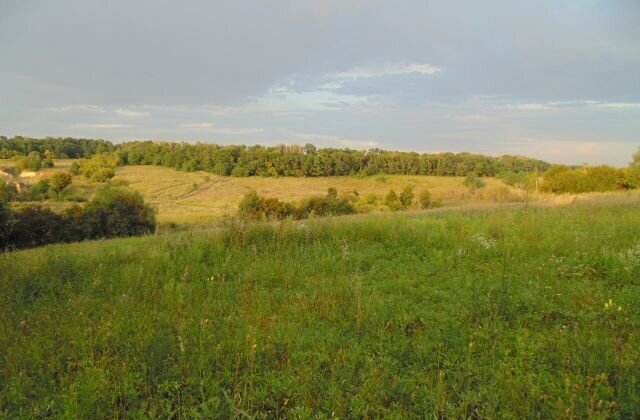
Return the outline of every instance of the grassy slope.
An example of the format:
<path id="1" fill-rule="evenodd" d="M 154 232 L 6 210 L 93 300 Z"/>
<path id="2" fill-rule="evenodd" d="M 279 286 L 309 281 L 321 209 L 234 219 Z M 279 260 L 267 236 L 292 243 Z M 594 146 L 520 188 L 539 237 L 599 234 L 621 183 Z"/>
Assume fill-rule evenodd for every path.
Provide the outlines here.
<path id="1" fill-rule="evenodd" d="M 151 204 L 158 210 L 157 219 L 161 225 L 172 222 L 182 224 L 206 224 L 219 219 L 225 215 L 234 214 L 241 199 L 249 191 L 256 190 L 259 194 L 287 201 L 297 201 L 315 195 L 325 195 L 329 187 L 336 187 L 340 193 L 348 193 L 356 189 L 360 195 L 375 194 L 381 199 L 393 188 L 398 194 L 406 185 L 415 185 L 416 195 L 425 188 L 431 191 L 433 200 L 442 199 L 446 206 L 455 206 L 464 204 L 490 202 L 498 189 L 506 189 L 515 197 L 518 191 L 495 178 L 484 178 L 487 186 L 474 195 L 462 184 L 464 177 L 411 176 L 390 175 L 366 177 L 271 178 L 253 177 L 247 178 L 223 177 L 203 172 L 183 172 L 169 168 L 153 166 L 125 166 L 117 168 L 117 175 L 114 180 L 121 181 L 143 194 L 145 201 Z M 93 190 L 99 186 L 77 175 L 65 194 L 90 198 Z M 59 170 L 68 170 L 73 160 L 55 160 L 55 168 L 41 170 L 38 177 L 23 179 L 28 183 L 33 183 L 41 177 Z M 74 204 L 70 202 L 46 201 L 46 205 L 58 211 Z M 13 166 L 13 162 L 0 159 L 0 165 Z"/>
<path id="2" fill-rule="evenodd" d="M 266 416 L 316 415 L 350 417 L 388 415 L 426 417 L 610 417 L 640 417 L 640 211 L 637 204 L 595 205 L 560 208 L 455 212 L 425 215 L 389 214 L 255 226 L 232 225 L 220 233 L 189 233 L 55 246 L 0 255 L 1 348 L 5 350 L 0 362 L 0 411 L 11 417 L 50 414 L 71 417 L 114 417 L 128 415 L 225 417 L 259 413 Z M 603 307 L 611 298 L 612 308 Z"/>
<path id="3" fill-rule="evenodd" d="M 248 178 L 222 177 L 202 172 L 181 172 L 168 168 L 149 166 L 125 166 L 118 169 L 116 179 L 126 180 L 130 187 L 141 192 L 146 200 L 158 208 L 158 222 L 207 222 L 226 214 L 234 214 L 239 202 L 244 195 L 251 190 L 256 190 L 259 194 L 278 198 L 285 201 L 297 201 L 313 195 L 325 195 L 328 187 L 336 187 L 341 194 L 357 190 L 360 195 L 375 194 L 382 199 L 392 188 L 398 193 L 409 184 L 416 186 L 416 194 L 426 188 L 431 190 L 433 199 L 442 198 L 448 205 L 482 201 L 477 198 L 473 199 L 468 193 L 468 189 L 462 185 L 463 177 L 410 176 L 389 175 L 358 178 L 354 177 L 284 178 L 270 178 L 252 177 Z M 486 179 L 487 189 L 495 189 L 506 186 L 500 180 Z"/>

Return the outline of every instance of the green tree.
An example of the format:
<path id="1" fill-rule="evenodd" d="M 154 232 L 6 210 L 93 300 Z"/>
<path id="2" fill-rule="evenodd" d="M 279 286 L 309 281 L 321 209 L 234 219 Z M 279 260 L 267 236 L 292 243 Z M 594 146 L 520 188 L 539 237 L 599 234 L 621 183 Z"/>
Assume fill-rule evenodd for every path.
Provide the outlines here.
<path id="1" fill-rule="evenodd" d="M 406 209 L 412 205 L 415 196 L 414 193 L 414 187 L 409 185 L 403 189 L 399 196 L 399 200 L 401 204 L 402 207 Z"/>
<path id="2" fill-rule="evenodd" d="M 94 238 L 105 238 L 123 236 L 131 236 L 147 234 L 155 232 L 155 211 L 145 203 L 140 193 L 122 188 L 106 185 L 98 189 L 93 199 L 85 206 L 83 217 L 88 227 L 89 235 Z"/>
<path id="3" fill-rule="evenodd" d="M 49 186 L 52 191 L 59 197 L 60 193 L 67 187 L 72 183 L 72 178 L 70 174 L 66 172 L 57 172 L 49 177 Z"/>

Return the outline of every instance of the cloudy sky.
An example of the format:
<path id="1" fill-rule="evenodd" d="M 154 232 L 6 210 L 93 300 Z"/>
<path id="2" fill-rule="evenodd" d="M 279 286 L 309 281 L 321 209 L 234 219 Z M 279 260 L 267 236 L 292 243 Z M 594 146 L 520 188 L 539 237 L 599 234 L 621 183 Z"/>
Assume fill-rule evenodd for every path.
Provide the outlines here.
<path id="1" fill-rule="evenodd" d="M 312 143 L 321 146 L 429 151 L 469 151 L 493 154 L 525 154 L 557 162 L 625 165 L 640 142 L 640 0 L 397 0 L 263 0 L 196 1 L 126 0 L 0 0 L 0 135 L 99 137 L 112 140 L 155 139 L 257 144 Z"/>

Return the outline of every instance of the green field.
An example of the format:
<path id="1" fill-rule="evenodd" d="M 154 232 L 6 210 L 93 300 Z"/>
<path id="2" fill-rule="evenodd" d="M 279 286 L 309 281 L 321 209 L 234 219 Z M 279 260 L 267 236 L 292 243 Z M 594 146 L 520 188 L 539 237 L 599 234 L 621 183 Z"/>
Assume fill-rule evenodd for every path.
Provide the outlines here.
<path id="1" fill-rule="evenodd" d="M 636 196 L 624 203 L 595 202 L 564 207 L 402 214 L 384 214 L 255 225 L 232 221 L 216 230 L 52 246 L 0 255 L 0 330 L 0 412 L 7 418 L 55 417 L 74 418 L 225 418 L 234 417 L 359 418 L 388 417 L 450 418 L 640 418 L 640 208 Z"/>

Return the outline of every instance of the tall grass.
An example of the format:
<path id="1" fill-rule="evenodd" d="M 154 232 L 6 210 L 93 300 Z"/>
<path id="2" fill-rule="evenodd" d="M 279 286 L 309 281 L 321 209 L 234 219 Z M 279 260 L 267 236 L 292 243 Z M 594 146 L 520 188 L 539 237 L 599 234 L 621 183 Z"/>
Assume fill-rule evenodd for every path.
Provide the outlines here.
<path id="1" fill-rule="evenodd" d="M 410 215 L 396 214 L 264 224 L 229 223 L 220 233 L 199 232 L 55 246 L 0 255 L 0 350 L 0 412 L 9 418 L 49 416 L 74 418 L 121 417 L 199 418 L 256 417 L 369 417 L 532 418 L 638 418 L 640 412 L 640 209 L 630 205 L 596 205 L 583 207 Z"/>

